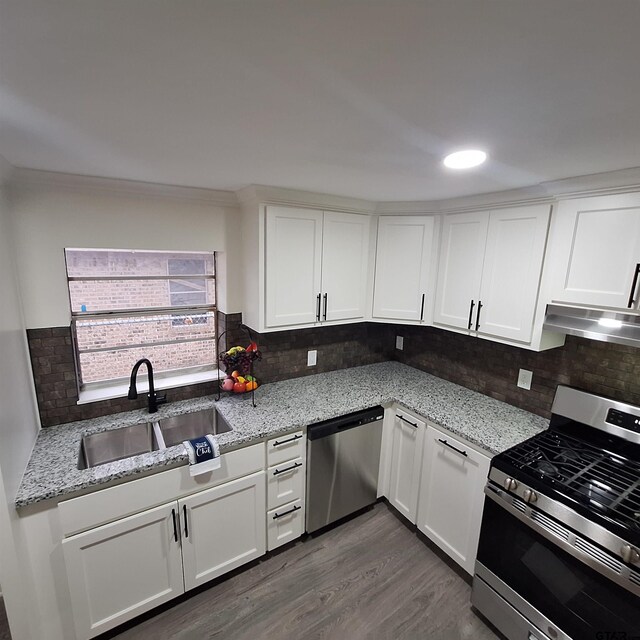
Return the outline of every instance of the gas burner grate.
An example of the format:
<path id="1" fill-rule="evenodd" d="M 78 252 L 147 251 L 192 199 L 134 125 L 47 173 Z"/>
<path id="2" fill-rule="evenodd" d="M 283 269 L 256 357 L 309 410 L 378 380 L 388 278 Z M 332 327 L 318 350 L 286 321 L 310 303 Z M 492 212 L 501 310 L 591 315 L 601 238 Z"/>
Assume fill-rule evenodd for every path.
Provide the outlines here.
<path id="1" fill-rule="evenodd" d="M 601 449 L 566 434 L 547 430 L 507 451 L 501 457 L 519 469 L 536 476 L 541 481 L 589 508 L 617 522 L 627 528 L 640 532 L 640 463 Z"/>

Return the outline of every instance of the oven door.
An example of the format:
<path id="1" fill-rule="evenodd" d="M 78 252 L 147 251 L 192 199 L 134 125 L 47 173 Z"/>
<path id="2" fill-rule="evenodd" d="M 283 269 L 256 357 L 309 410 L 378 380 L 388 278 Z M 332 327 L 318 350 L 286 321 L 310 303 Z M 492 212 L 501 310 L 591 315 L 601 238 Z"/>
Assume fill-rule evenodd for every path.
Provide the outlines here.
<path id="1" fill-rule="evenodd" d="M 552 638 L 567 636 L 576 640 L 632 640 L 640 637 L 640 581 L 634 589 L 628 568 L 611 556 L 627 573 L 613 580 L 594 568 L 598 563 L 580 557 L 581 553 L 560 542 L 566 531 L 565 525 L 557 523 L 543 514 L 539 514 L 549 530 L 543 534 L 543 528 L 500 497 L 503 491 L 493 492 L 487 489 L 477 559 L 475 580 L 482 579 L 522 614 L 539 628 Z M 626 579 L 635 593 L 622 586 Z M 605 562 L 610 554 L 600 551 Z M 491 620 L 499 627 L 499 621 Z"/>

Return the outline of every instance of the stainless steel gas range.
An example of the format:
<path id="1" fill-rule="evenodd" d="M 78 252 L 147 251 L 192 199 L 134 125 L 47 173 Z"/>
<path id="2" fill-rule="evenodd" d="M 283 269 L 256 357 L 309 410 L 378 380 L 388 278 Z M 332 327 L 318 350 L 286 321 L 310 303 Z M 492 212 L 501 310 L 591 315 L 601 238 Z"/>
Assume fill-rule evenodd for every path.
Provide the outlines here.
<path id="1" fill-rule="evenodd" d="M 640 640 L 640 408 L 562 386 L 556 392 L 549 429 L 493 458 L 486 491 L 486 497 L 472 593 L 472 604 L 511 640 Z"/>

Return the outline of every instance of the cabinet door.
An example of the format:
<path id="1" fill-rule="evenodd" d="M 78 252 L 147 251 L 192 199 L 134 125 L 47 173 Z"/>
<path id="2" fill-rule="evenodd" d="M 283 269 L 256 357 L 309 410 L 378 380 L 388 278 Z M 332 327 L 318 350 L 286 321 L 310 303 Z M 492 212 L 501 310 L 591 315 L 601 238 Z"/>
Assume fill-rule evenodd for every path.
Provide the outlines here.
<path id="1" fill-rule="evenodd" d="M 62 543 L 65 559 L 77 636 L 80 639 L 91 638 L 170 600 L 184 592 L 179 533 L 176 528 L 174 536 L 173 518 L 177 516 L 177 502 L 172 502 L 65 539 Z"/>
<path id="2" fill-rule="evenodd" d="M 528 207 L 512 208 L 492 212 L 490 216 L 480 295 L 481 306 L 479 321 L 479 333 L 530 343 L 539 289 L 550 210 L 548 204 Z"/>
<path id="3" fill-rule="evenodd" d="M 553 252 L 558 258 L 552 276 L 556 283 L 553 300 L 588 305 L 597 305 L 624 308 L 628 306 L 634 274 L 640 261 L 640 194 L 636 193 L 561 201 L 559 205 L 552 228 Z M 633 292 L 637 307 L 639 294 Z"/>
<path id="4" fill-rule="evenodd" d="M 266 489 L 263 471 L 179 500 L 182 534 L 182 549 L 185 589 L 189 590 L 263 555 L 266 549 L 265 500 Z"/>
<path id="5" fill-rule="evenodd" d="M 418 528 L 465 569 L 468 573 L 473 574 L 479 536 L 484 499 L 484 488 L 489 470 L 490 459 L 469 447 L 464 441 L 458 440 L 428 425 L 426 433 L 421 479 L 420 500 L 418 510 Z"/>
<path id="6" fill-rule="evenodd" d="M 266 219 L 266 325 L 270 327 L 277 326 L 312 324 L 317 321 L 317 297 L 321 292 L 322 228 L 322 212 L 310 210 L 279 207 L 267 207 Z"/>
<path id="7" fill-rule="evenodd" d="M 438 278 L 434 316 L 434 324 L 441 324 L 468 330 L 470 320 L 473 329 L 475 323 L 489 219 L 487 211 L 477 213 L 447 215 L 444 219 L 439 261 Z"/>
<path id="8" fill-rule="evenodd" d="M 420 321 L 428 317 L 434 293 L 427 290 L 430 272 L 434 227 L 434 218 L 430 216 L 380 216 L 378 223 L 378 229 L 373 308 L 373 317 L 380 318 Z"/>
<path id="9" fill-rule="evenodd" d="M 397 409 L 393 430 L 390 479 L 388 500 L 397 510 L 414 524 L 416 520 L 418 496 L 425 423 L 402 411 Z"/>
<path id="10" fill-rule="evenodd" d="M 366 215 L 325 212 L 323 230 L 322 271 L 322 321 L 333 321 L 364 318 L 366 311 L 369 246 L 370 217 Z"/>

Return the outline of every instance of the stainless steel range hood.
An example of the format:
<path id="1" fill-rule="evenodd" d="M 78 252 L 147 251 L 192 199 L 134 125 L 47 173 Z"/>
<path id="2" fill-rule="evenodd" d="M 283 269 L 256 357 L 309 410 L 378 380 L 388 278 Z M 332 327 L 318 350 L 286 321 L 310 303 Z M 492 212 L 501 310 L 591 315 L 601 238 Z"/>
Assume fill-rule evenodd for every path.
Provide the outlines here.
<path id="1" fill-rule="evenodd" d="M 623 310 L 605 307 L 583 307 L 553 302 L 547 306 L 543 329 L 551 332 L 568 334 L 585 338 L 631 346 L 640 347 L 640 312 L 633 310 Z"/>

